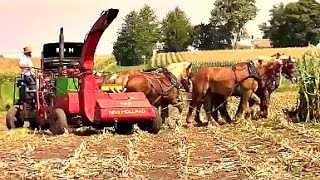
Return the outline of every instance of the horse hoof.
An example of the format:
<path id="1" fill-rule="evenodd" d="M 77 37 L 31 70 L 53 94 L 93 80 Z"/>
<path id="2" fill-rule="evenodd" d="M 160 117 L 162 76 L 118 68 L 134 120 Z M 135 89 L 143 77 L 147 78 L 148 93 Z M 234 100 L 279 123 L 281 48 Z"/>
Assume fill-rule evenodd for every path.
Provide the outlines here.
<path id="1" fill-rule="evenodd" d="M 217 121 L 218 125 L 221 125 L 219 126 L 226 124 L 226 121 L 220 119 Z M 232 121 L 227 122 L 230 123 Z"/>
<path id="2" fill-rule="evenodd" d="M 201 127 L 208 126 L 209 122 L 197 122 L 195 125 L 195 127 Z"/>
<path id="3" fill-rule="evenodd" d="M 188 123 L 183 125 L 184 128 L 188 128 L 192 127 L 192 123 Z"/>
<path id="4" fill-rule="evenodd" d="M 220 126 L 219 123 L 218 123 L 216 121 L 208 123 L 208 127 L 210 128 L 219 127 Z"/>

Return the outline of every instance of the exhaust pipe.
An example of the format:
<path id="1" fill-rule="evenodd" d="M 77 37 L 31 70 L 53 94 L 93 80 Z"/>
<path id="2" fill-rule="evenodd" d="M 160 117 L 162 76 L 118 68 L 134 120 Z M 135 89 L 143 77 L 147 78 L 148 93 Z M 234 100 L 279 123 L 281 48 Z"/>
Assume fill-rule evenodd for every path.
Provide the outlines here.
<path id="1" fill-rule="evenodd" d="M 59 43 L 59 75 L 62 75 L 63 62 L 64 56 L 64 38 L 63 31 L 63 27 L 60 28 Z"/>

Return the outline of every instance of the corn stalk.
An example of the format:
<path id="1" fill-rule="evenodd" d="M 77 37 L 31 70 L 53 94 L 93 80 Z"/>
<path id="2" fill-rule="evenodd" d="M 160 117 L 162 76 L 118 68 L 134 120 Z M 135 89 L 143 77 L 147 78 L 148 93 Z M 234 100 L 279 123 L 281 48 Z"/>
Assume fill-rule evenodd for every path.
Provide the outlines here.
<path id="1" fill-rule="evenodd" d="M 320 96 L 319 92 L 320 88 L 320 54 L 317 52 L 313 52 L 307 51 L 301 59 L 298 59 L 297 64 L 297 81 L 299 89 L 299 102 L 297 107 L 295 117 L 298 117 L 299 121 L 307 122 L 311 120 L 316 121 L 320 116 Z"/>

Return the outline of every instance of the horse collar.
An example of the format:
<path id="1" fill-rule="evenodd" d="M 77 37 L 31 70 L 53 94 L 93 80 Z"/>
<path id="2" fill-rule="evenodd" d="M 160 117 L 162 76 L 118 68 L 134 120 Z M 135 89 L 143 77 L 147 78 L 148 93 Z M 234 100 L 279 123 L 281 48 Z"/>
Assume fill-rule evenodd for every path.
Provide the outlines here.
<path id="1" fill-rule="evenodd" d="M 258 73 L 257 69 L 252 61 L 249 61 L 247 65 L 248 69 L 249 77 L 247 78 L 251 78 L 251 77 L 255 79 L 260 80 L 261 78 Z"/>

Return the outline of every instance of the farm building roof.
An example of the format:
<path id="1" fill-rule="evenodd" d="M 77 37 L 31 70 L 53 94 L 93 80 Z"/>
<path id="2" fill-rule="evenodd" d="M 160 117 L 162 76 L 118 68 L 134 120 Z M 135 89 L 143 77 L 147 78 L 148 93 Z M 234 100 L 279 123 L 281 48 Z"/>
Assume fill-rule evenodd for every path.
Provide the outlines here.
<path id="1" fill-rule="evenodd" d="M 255 47 L 262 48 L 271 48 L 272 46 L 272 41 L 269 39 L 254 39 L 253 38 L 252 43 Z"/>

